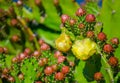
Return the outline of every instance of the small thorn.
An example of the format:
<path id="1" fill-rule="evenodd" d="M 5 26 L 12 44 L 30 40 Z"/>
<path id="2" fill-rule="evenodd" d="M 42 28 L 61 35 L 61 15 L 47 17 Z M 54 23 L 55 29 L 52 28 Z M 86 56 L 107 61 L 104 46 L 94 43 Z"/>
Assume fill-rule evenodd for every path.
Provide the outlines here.
<path id="1" fill-rule="evenodd" d="M 116 12 L 116 10 L 112 10 L 112 14 L 115 14 Z"/>

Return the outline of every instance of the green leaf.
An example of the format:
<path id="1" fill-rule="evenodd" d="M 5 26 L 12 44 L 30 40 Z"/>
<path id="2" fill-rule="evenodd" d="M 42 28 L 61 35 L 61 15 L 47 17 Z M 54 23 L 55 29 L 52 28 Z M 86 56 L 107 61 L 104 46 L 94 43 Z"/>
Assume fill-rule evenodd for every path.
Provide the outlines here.
<path id="1" fill-rule="evenodd" d="M 49 44 L 54 47 L 56 46 L 54 46 L 55 44 L 54 43 L 55 39 L 59 37 L 59 34 L 48 31 L 44 30 L 39 28 L 36 32 L 37 32 L 39 36 L 43 39 Z"/>
<path id="2" fill-rule="evenodd" d="M 26 59 L 22 62 L 21 71 L 24 75 L 25 77 L 24 76 L 25 80 L 24 78 L 24 83 L 28 83 L 29 81 L 29 83 L 34 82 L 36 77 L 37 73 L 36 71 L 39 66 L 38 67 L 38 62 L 37 61 L 34 57 L 30 57 L 32 58 Z"/>
<path id="3" fill-rule="evenodd" d="M 25 0 L 25 5 L 30 9 L 26 9 L 24 6 L 23 11 L 23 17 L 27 17 L 31 19 L 34 19 L 38 22 L 40 22 L 40 16 L 41 18 L 40 13 L 39 7 L 37 7 L 37 6 L 34 1 L 35 0 L 27 0 L 26 2 Z M 33 11 L 28 10 L 31 9 Z"/>
<path id="4" fill-rule="evenodd" d="M 67 14 L 73 17 L 74 16 L 76 11 L 79 7 L 79 5 L 75 2 L 74 2 L 71 0 L 67 1 L 69 0 L 60 0 L 60 5 L 62 9 L 63 14 Z"/>
<path id="5" fill-rule="evenodd" d="M 74 75 L 76 80 L 79 82 L 77 83 L 97 83 L 95 81 L 89 82 L 87 80 L 84 76 L 83 74 L 83 70 L 85 66 L 85 61 L 80 61 L 77 66 L 76 66 Z M 89 73 L 90 73 L 90 72 L 89 71 Z"/>
<path id="6" fill-rule="evenodd" d="M 42 2 L 45 9 L 46 15 L 45 19 L 43 23 L 44 24 L 48 27 L 54 30 L 60 31 L 60 27 L 59 29 L 60 23 L 60 18 L 58 14 L 57 15 L 57 11 L 53 3 L 53 0 L 43 0 Z"/>
<path id="7" fill-rule="evenodd" d="M 0 8 L 7 10 L 9 7 L 10 6 L 12 5 L 12 0 L 0 0 Z M 7 3 L 6 4 L 6 2 L 7 2 Z"/>

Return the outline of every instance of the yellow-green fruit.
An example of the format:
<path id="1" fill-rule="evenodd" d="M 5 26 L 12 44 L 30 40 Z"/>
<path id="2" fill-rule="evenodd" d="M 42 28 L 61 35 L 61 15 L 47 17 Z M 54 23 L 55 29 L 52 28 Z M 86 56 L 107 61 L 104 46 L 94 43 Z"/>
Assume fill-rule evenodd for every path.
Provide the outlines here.
<path id="1" fill-rule="evenodd" d="M 79 40 L 75 41 L 75 42 L 72 47 L 72 51 L 75 56 L 79 59 L 82 60 L 86 60 L 96 52 L 96 46 L 97 46 L 95 42 L 94 42 L 88 38 L 81 40 Z"/>
<path id="2" fill-rule="evenodd" d="M 71 47 L 72 45 L 72 43 L 68 35 L 64 33 L 63 33 L 59 36 L 60 37 L 56 39 L 55 44 L 57 49 L 63 52 L 67 52 Z"/>

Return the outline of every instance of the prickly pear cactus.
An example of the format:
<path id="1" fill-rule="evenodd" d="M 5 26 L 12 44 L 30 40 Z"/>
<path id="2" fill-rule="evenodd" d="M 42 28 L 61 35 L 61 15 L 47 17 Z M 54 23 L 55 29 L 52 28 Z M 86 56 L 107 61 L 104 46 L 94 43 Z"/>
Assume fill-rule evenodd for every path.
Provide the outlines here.
<path id="1" fill-rule="evenodd" d="M 84 81 L 84 83 L 88 83 L 89 82 L 93 83 L 95 82 L 94 80 L 101 83 L 103 82 L 108 83 L 116 83 L 116 80 L 114 79 L 119 72 L 120 71 L 116 71 L 119 69 L 118 62 L 118 58 L 114 55 L 114 51 L 118 48 L 119 41 L 120 40 L 116 37 L 109 39 L 111 40 L 107 39 L 107 36 L 103 31 L 104 28 L 103 27 L 99 22 L 97 23 L 98 18 L 97 20 L 95 16 L 95 15 L 87 13 L 86 13 L 84 9 L 80 8 L 76 11 L 76 16 L 79 18 L 73 18 L 68 15 L 65 14 L 61 16 L 63 26 L 61 28 L 63 34 L 63 32 L 67 34 L 73 43 L 72 46 L 72 52 L 75 56 L 77 58 L 81 60 L 79 62 L 78 60 L 78 65 L 75 70 L 76 72 L 74 75 L 77 81 L 80 83 Z M 59 49 L 58 46 L 57 48 Z M 114 63 L 112 62 L 115 61 Z M 116 44 L 115 42 L 116 40 Z M 65 41 L 64 43 L 66 43 Z M 119 80 L 118 78 L 117 80 Z M 62 38 L 61 39 L 62 41 Z M 87 38 L 89 39 L 86 39 Z M 57 44 L 56 45 L 57 47 Z"/>
<path id="2" fill-rule="evenodd" d="M 119 54 L 119 34 L 115 37 L 111 36 L 107 31 L 108 27 L 119 26 L 118 21 L 119 21 L 118 17 L 118 12 L 116 8 L 118 8 L 119 1 L 110 1 L 104 0 L 102 8 L 97 5 L 98 0 L 86 0 L 86 4 L 80 8 L 78 4 L 73 0 L 19 0 L 15 2 L 11 0 L 0 0 L 0 82 L 5 83 L 97 83 L 119 83 L 120 79 L 120 74 L 119 57 L 118 52 Z M 109 19 L 106 18 L 106 14 L 110 13 L 111 9 L 115 11 L 108 15 Z M 115 2 L 116 5 L 112 7 L 108 7 Z M 120 31 L 116 29 L 112 31 Z M 111 30 L 113 28 L 108 28 Z M 117 21 L 115 22 L 112 21 Z"/>

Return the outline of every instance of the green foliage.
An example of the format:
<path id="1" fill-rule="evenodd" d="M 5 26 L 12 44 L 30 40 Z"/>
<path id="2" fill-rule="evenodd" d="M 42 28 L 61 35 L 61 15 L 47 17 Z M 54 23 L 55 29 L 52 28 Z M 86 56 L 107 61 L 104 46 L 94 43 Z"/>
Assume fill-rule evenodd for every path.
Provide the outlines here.
<path id="1" fill-rule="evenodd" d="M 42 0 L 42 4 L 41 6 L 37 6 L 34 1 L 35 0 L 23 0 L 24 4 L 21 6 L 17 6 L 15 2 L 12 2 L 12 0 L 0 0 L 0 8 L 4 9 L 5 11 L 1 13 L 0 11 L 0 47 L 7 47 L 9 51 L 8 54 L 0 54 L 0 76 L 1 74 L 1 69 L 8 67 L 10 69 L 10 73 L 9 74 L 15 78 L 15 83 L 29 83 L 34 82 L 40 80 L 47 83 L 49 82 L 60 83 L 72 83 L 76 82 L 81 83 L 96 83 L 96 81 L 94 81 L 94 73 L 101 71 L 104 77 L 104 81 L 99 83 L 111 83 L 111 79 L 116 70 L 111 71 L 114 68 L 111 68 L 107 62 L 108 61 L 106 57 L 100 57 L 103 55 L 96 54 L 91 57 L 87 60 L 85 61 L 81 61 L 77 59 L 76 58 L 72 53 L 71 50 L 66 53 L 63 54 L 66 58 L 64 62 L 60 64 L 58 64 L 57 59 L 53 56 L 55 46 L 54 42 L 59 36 L 60 32 L 61 18 L 60 19 L 61 14 L 67 14 L 72 18 L 77 18 L 73 15 L 75 15 L 75 11 L 79 8 L 79 5 L 71 0 L 59 0 L 59 2 L 58 6 L 54 6 L 53 0 Z M 104 27 L 103 31 L 107 34 L 107 38 L 109 39 L 113 37 L 117 37 L 120 38 L 119 29 L 120 23 L 119 25 L 120 19 L 120 10 L 119 6 L 120 2 L 119 0 L 104 0 L 102 7 L 102 8 L 99 7 L 96 2 L 93 1 L 87 2 L 84 8 L 86 9 L 87 13 L 94 14 L 95 14 L 97 22 L 103 22 L 103 27 L 102 24 L 95 25 L 95 34 L 98 34 L 101 30 Z M 27 47 L 31 49 L 32 51 L 39 50 L 40 46 L 37 41 L 39 40 L 39 38 L 45 40 L 48 44 L 52 46 L 52 52 L 50 51 L 40 51 L 41 53 L 40 57 L 38 58 L 33 57 L 31 53 L 30 55 L 31 56 L 26 58 L 22 61 L 17 63 L 11 63 L 12 58 L 19 54 L 20 53 Z M 79 36 L 81 31 L 83 31 L 78 29 L 77 24 L 79 24 L 79 22 L 85 22 L 84 24 L 86 24 L 88 28 L 90 26 L 84 21 L 85 16 L 83 16 L 82 21 L 78 21 L 75 26 L 69 26 L 69 22 L 67 26 L 70 30 L 65 31 L 67 35 L 69 35 L 73 43 L 74 43 L 75 40 L 79 40 L 84 38 L 85 36 L 86 38 L 86 33 L 84 32 L 85 35 L 81 36 Z M 69 63 L 70 61 L 75 62 L 75 66 L 70 68 L 70 72 L 69 73 L 65 75 L 65 79 L 61 81 L 55 80 L 54 75 L 55 73 L 60 72 L 62 67 L 66 65 L 70 67 Z M 58 68 L 57 72 L 47 76 L 44 72 L 44 69 L 48 66 L 55 65 L 53 64 L 57 64 Z M 39 66 L 39 60 L 43 58 L 47 58 L 48 59 L 48 63 L 43 66 Z M 14 35 L 17 35 L 22 39 L 18 42 L 12 42 L 10 38 Z M 15 11 L 15 15 L 15 16 L 10 16 L 6 14 L 9 12 L 9 7 L 13 7 Z M 10 22 L 12 18 L 16 18 L 19 22 L 17 26 L 11 26 L 11 22 Z M 114 76 L 115 82 L 113 83 L 119 83 L 120 77 L 120 73 L 119 73 L 115 75 Z M 120 58 L 119 53 L 120 55 L 120 47 L 116 49 L 115 55 L 119 58 Z M 24 80 L 20 80 L 19 81 L 18 76 L 22 72 L 24 76 Z M 95 42 L 96 42 L 100 43 L 95 38 Z M 10 15 L 14 15 L 13 11 Z M 26 19 L 28 19 L 28 22 L 25 22 Z M 34 34 L 35 32 L 36 36 L 34 38 Z M 41 75 L 37 77 L 38 74 L 42 74 Z M 102 48 L 98 50 L 102 51 Z M 0 83 L 2 82 L 0 78 Z M 29 39 L 33 37 L 33 38 L 33 39 Z M 77 20 L 80 19 L 79 17 Z M 6 20 L 1 20 L 4 19 Z M 109 71 L 110 68 L 110 72 Z"/>
<path id="2" fill-rule="evenodd" d="M 119 6 L 120 2 L 119 0 L 113 0 L 107 1 L 109 0 L 104 0 L 103 3 L 100 13 L 99 19 L 102 23 L 103 21 L 104 31 L 106 32 L 107 36 L 109 39 L 113 37 L 117 37 L 120 38 L 119 29 L 120 31 L 119 26 L 120 28 L 120 22 L 119 24 L 120 20 L 120 16 L 118 15 L 120 15 L 120 11 L 118 10 L 120 10 Z M 120 46 L 116 51 L 115 55 L 120 58 L 119 56 L 120 52 Z"/>
<path id="3" fill-rule="evenodd" d="M 40 73 L 41 71 L 40 70 L 44 68 L 39 68 L 38 63 L 38 61 L 33 57 L 29 58 L 31 59 L 26 59 L 22 62 L 21 67 L 21 72 L 23 73 L 25 80 L 24 78 L 23 83 L 25 83 L 30 82 L 28 83 L 33 82 L 34 82 L 36 77 L 38 76 L 36 76 L 38 71 L 37 71 L 38 69 Z M 19 82 L 18 81 L 18 83 L 19 83 Z"/>

